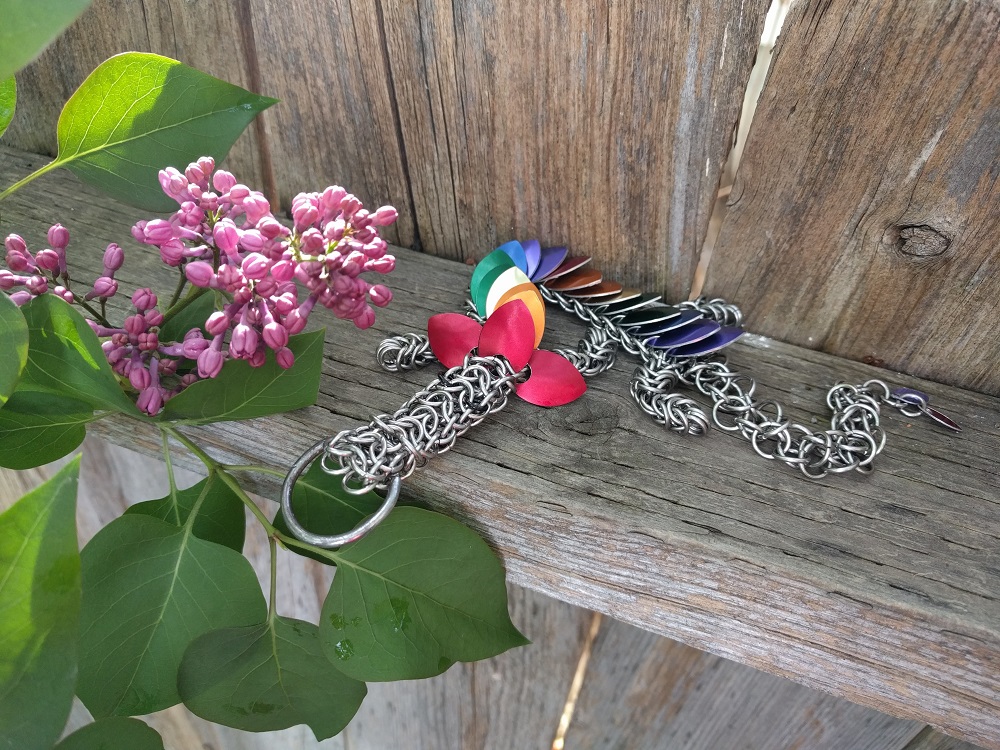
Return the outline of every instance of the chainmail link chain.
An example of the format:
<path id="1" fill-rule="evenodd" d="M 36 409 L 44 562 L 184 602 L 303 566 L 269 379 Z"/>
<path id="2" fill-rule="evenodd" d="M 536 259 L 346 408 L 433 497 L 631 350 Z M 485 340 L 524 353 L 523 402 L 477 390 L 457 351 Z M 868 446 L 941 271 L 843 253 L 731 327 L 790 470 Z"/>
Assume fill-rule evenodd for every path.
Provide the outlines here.
<path id="1" fill-rule="evenodd" d="M 463 364 L 450 369 L 414 396 L 392 415 L 380 415 L 364 426 L 340 432 L 329 441 L 321 461 L 323 470 L 340 477 L 346 491 L 360 495 L 375 486 L 384 486 L 394 477 L 407 478 L 431 456 L 448 451 L 459 437 L 491 414 L 502 409 L 524 373 L 516 373 L 504 357 L 481 357 L 470 354 Z"/>

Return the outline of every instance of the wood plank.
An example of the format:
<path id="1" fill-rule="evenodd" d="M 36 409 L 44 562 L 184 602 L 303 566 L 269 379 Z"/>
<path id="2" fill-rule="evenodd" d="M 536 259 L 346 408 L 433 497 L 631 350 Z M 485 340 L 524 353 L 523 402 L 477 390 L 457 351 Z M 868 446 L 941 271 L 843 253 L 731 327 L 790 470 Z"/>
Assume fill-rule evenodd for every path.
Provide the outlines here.
<path id="1" fill-rule="evenodd" d="M 624 362 L 590 382 L 586 396 L 568 407 L 549 411 L 514 402 L 405 483 L 405 498 L 448 512 L 477 529 L 504 557 L 510 581 L 604 613 L 699 648 L 905 718 L 919 719 L 988 747 L 1000 747 L 1000 607 L 997 556 L 1000 528 L 996 457 L 1000 452 L 1000 399 L 928 382 L 753 335 L 731 348 L 730 363 L 761 381 L 761 395 L 784 402 L 792 418 L 804 423 L 825 413 L 824 390 L 835 380 L 861 382 L 874 376 L 923 389 L 966 427 L 960 437 L 890 414 L 883 415 L 889 445 L 870 476 L 839 476 L 817 484 L 756 457 L 741 439 L 717 431 L 699 440 L 666 433 L 637 409 L 627 393 L 632 363 Z M 420 329 L 430 313 L 461 308 L 469 267 L 398 249 L 398 268 L 389 281 L 397 297 L 367 332 L 327 318 L 326 374 L 316 406 L 246 425 L 222 424 L 190 432 L 224 461 L 285 466 L 318 437 L 367 422 L 373 413 L 393 411 L 436 374 L 436 369 L 389 376 L 374 363 L 375 347 L 384 335 Z M 40 238 L 50 217 L 39 215 L 50 206 L 73 207 L 73 225 L 91 230 L 92 248 L 127 236 L 127 222 L 115 205 L 65 175 L 53 174 L 6 201 L 4 224 Z M 124 286 L 172 278 L 149 253 L 131 252 L 121 277 Z M 99 423 L 104 433 L 139 450 L 159 450 L 156 434 L 109 421 Z M 546 347 L 575 342 L 581 328 L 564 315 L 549 316 Z M 3 171 L 17 177 L 31 158 L 7 150 Z M 73 254 L 83 276 L 100 264 L 99 255 Z M 275 487 L 260 486 L 273 498 Z"/>
<path id="2" fill-rule="evenodd" d="M 895 718 L 694 649 L 607 618 L 595 642 L 593 654 L 566 739 L 566 747 L 575 750 L 652 750 L 658 748 L 685 750 L 807 748 L 811 750 L 901 750 L 923 729 L 920 723 Z"/>
<path id="3" fill-rule="evenodd" d="M 18 100 L 15 116 L 5 136 L 6 144 L 36 153 L 55 155 L 57 151 L 56 126 L 61 107 L 93 69 L 110 56 L 127 51 L 151 52 L 173 58 L 234 84 L 262 94 L 256 63 L 248 0 L 220 3 L 167 0 L 151 3 L 137 3 L 124 0 L 94 0 L 91 6 L 35 61 L 17 74 Z M 261 140 L 260 127 L 251 126 L 231 149 L 226 165 L 240 180 L 264 190 L 270 180 L 266 147 Z"/>
<path id="4" fill-rule="evenodd" d="M 977 747 L 969 743 L 964 742 L 955 738 L 944 735 L 929 727 L 925 727 L 903 750 L 977 750 Z"/>
<path id="5" fill-rule="evenodd" d="M 688 294 L 767 10 L 766 1 L 702 0 L 686 3 L 573 3 L 480 2 L 388 3 L 384 5 L 386 42 L 422 247 L 427 252 L 458 259 L 477 259 L 507 239 L 537 237 L 547 244 L 570 244 L 580 253 L 593 255 L 609 278 L 683 298 Z"/>
<path id="6" fill-rule="evenodd" d="M 996 335 L 996 300 L 1000 292 L 1000 275 L 995 272 L 1000 221 L 1000 44 L 1000 9 L 995 2 L 806 0 L 793 6 L 780 34 L 708 275 L 706 290 L 744 305 L 754 330 L 778 339 L 993 394 L 1000 394 L 1000 340 Z"/>

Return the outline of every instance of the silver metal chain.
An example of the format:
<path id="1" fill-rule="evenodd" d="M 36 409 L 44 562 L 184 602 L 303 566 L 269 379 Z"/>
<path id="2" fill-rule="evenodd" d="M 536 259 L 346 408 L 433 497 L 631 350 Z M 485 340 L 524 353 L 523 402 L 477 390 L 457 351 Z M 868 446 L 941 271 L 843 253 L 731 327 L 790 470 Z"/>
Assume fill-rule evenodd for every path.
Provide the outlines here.
<path id="1" fill-rule="evenodd" d="M 428 457 L 448 451 L 459 437 L 491 414 L 503 408 L 518 382 L 524 379 L 526 371 L 517 374 L 503 356 L 481 357 L 469 354 L 462 365 L 450 369 L 414 396 L 392 415 L 380 415 L 364 426 L 340 432 L 327 443 L 321 461 L 324 471 L 340 477 L 346 491 L 359 495 L 376 486 L 387 486 L 393 478 L 405 479 L 425 463 Z M 409 337 L 394 337 L 395 343 L 388 346 L 384 341 L 379 353 L 398 365 L 403 360 L 420 359 L 421 343 Z M 403 346 L 409 347 L 403 357 L 399 356 Z"/>

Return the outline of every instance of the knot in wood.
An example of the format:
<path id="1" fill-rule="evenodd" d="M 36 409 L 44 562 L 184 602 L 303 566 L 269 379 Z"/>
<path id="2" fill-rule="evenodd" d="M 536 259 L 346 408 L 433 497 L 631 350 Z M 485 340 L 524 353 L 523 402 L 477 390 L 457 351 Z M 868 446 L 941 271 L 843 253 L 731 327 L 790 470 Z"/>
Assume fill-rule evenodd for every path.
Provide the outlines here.
<path id="1" fill-rule="evenodd" d="M 945 253 L 951 243 L 951 238 L 929 225 L 920 224 L 918 225 L 895 225 L 885 235 L 888 242 L 896 251 L 905 256 L 916 259 L 922 259 L 938 257 Z"/>

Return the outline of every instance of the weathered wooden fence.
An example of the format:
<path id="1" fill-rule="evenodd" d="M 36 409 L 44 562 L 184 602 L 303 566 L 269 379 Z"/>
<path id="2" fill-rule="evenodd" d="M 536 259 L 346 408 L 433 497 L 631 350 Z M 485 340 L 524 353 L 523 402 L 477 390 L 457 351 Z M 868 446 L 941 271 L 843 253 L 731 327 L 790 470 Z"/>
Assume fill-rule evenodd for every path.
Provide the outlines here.
<path id="1" fill-rule="evenodd" d="M 806 349 L 757 342 L 734 355 L 807 410 L 828 380 L 873 374 L 873 369 L 806 351 L 815 349 L 951 384 L 944 398 L 976 420 L 958 445 L 926 433 L 904 437 L 880 476 L 831 488 L 808 485 L 722 442 L 692 445 L 658 437 L 634 415 L 623 381 L 597 387 L 591 402 L 542 416 L 514 413 L 441 462 L 440 474 L 413 482 L 417 499 L 455 510 L 502 550 L 514 581 L 911 720 L 894 719 L 604 619 L 565 742 L 567 748 L 958 748 L 922 727 L 926 721 L 991 747 L 1000 747 L 1000 663 L 996 406 L 1000 389 L 997 299 L 1000 294 L 1000 9 L 993 0 L 798 0 L 785 22 L 712 258 L 705 290 L 743 305 L 751 329 Z M 767 8 L 763 0 L 569 3 L 318 0 L 211 2 L 98 0 L 19 80 L 19 110 L 4 142 L 27 153 L 54 154 L 58 107 L 93 67 L 112 53 L 135 49 L 165 54 L 281 101 L 236 144 L 228 168 L 286 204 L 296 191 L 338 181 L 372 204 L 391 202 L 401 210 L 392 241 L 447 259 L 477 259 L 506 238 L 535 236 L 594 256 L 607 275 L 677 300 L 689 294 Z M 515 588 L 514 617 L 537 643 L 533 648 L 417 685 L 379 686 L 338 748 L 549 747 L 592 622 L 590 612 Z M 414 374 L 382 394 L 349 387 L 372 340 L 328 354 L 335 381 L 309 416 L 322 427 L 395 407 L 398 395 L 427 378 Z M 420 297 L 453 275 L 456 304 L 466 277 L 455 263 L 425 272 L 405 254 L 398 308 L 385 324 L 410 331 L 450 296 Z M 294 419 L 275 422 L 273 451 L 255 460 L 279 464 L 311 438 Z M 42 222 L 29 199 L 76 200 L 64 178 L 40 184 L 4 211 Z M 114 213 L 96 199 L 80 207 L 80 217 L 107 227 Z M 302 567 L 299 612 L 315 606 L 314 569 Z M 498 449 L 536 472 L 534 481 L 494 463 Z M 7 151 L 2 182 L 25 171 L 25 155 Z M 219 451 L 231 450 L 232 433 L 206 430 Z M 529 428 L 552 443 L 517 444 Z M 642 487 L 632 486 L 634 470 L 649 472 Z M 621 456 L 638 444 L 650 459 Z M 577 459 L 580 476 L 560 468 Z"/>

